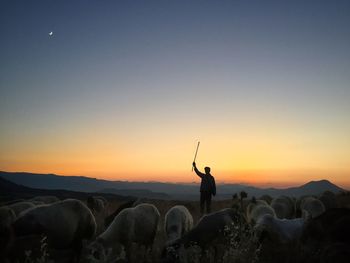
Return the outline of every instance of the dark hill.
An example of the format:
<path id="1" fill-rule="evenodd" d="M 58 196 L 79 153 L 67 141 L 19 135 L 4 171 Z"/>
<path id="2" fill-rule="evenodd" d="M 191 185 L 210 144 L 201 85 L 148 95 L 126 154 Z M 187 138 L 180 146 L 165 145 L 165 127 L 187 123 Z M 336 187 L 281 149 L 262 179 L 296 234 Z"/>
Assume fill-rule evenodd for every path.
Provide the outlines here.
<path id="1" fill-rule="evenodd" d="M 298 196 L 302 195 L 309 194 L 321 193 L 325 191 L 330 191 L 335 193 L 344 190 L 327 180 L 321 180 L 319 181 L 311 181 L 305 184 L 298 187 L 290 188 L 286 189 L 292 194 L 290 195 Z"/>
<path id="2" fill-rule="evenodd" d="M 159 193 L 144 189 L 124 189 L 106 188 L 108 189 L 103 189 L 100 191 L 97 192 L 100 193 L 114 193 L 120 195 L 126 196 L 143 197 L 141 198 L 156 199 L 169 200 L 173 198 L 167 194 L 163 193 Z"/>
<path id="3" fill-rule="evenodd" d="M 199 194 L 199 184 L 180 184 L 172 183 L 150 182 L 111 181 L 79 176 L 61 176 L 53 174 L 14 173 L 4 172 L 0 172 L 0 177 L 10 181 L 27 187 L 51 190 L 63 189 L 68 191 L 81 192 L 88 192 L 111 193 L 123 196 L 127 195 L 141 197 L 156 199 L 191 200 L 198 200 Z M 298 197 L 304 195 L 317 195 L 325 191 L 331 191 L 336 193 L 344 190 L 325 179 L 318 181 L 312 181 L 298 187 L 293 187 L 284 189 L 270 188 L 261 188 L 239 184 L 217 184 L 217 195 L 214 199 L 230 199 L 234 193 L 242 191 L 247 192 L 249 196 L 254 196 L 258 197 L 267 194 L 273 197 L 281 195 L 286 195 Z M 63 190 L 57 191 L 62 192 Z"/>
<path id="4" fill-rule="evenodd" d="M 31 198 L 35 196 L 52 195 L 56 196 L 60 199 L 73 198 L 82 200 L 86 200 L 89 195 L 95 195 L 95 193 L 78 192 L 76 191 L 60 190 L 36 189 L 17 184 L 5 179 L 0 176 L 0 201 L 6 201 L 14 199 L 24 199 Z M 122 196 L 109 193 L 102 193 L 98 195 L 102 195 L 108 199 L 129 200 L 131 197 Z"/>

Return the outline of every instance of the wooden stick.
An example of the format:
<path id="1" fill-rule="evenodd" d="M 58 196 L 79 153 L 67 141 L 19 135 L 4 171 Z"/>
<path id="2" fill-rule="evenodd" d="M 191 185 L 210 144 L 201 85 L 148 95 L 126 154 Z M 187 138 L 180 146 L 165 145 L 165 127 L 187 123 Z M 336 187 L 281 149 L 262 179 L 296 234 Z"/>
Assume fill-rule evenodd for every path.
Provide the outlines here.
<path id="1" fill-rule="evenodd" d="M 200 145 L 200 141 L 198 141 L 198 142 L 195 154 L 193 162 L 195 162 L 198 151 L 199 145 Z M 192 173 L 193 171 L 193 164 L 192 166 Z"/>

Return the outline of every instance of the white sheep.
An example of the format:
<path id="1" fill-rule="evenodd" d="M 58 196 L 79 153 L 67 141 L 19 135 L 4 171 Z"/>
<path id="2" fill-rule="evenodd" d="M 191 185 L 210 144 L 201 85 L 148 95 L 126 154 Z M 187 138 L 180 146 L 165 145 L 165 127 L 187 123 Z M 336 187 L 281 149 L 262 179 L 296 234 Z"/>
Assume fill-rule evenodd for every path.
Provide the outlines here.
<path id="1" fill-rule="evenodd" d="M 265 215 L 260 217 L 257 222 L 254 228 L 257 237 L 261 240 L 266 237 L 269 237 L 272 241 L 279 242 L 283 244 L 299 240 L 302 234 L 303 228 L 305 221 L 303 218 L 289 219 L 282 219 L 276 218 L 270 215 Z"/>
<path id="2" fill-rule="evenodd" d="M 284 219 L 284 218 L 289 219 L 294 218 L 295 212 L 295 204 L 292 198 L 291 198 L 287 196 L 280 196 L 276 198 L 274 198 L 271 202 L 271 206 L 275 211 L 277 218 Z"/>
<path id="3" fill-rule="evenodd" d="M 325 212 L 326 209 L 325 208 L 324 204 L 319 200 L 313 197 L 307 197 L 303 199 L 302 199 L 300 204 L 300 208 L 302 212 L 302 215 L 304 218 L 309 216 L 313 218 L 318 216 Z"/>
<path id="4" fill-rule="evenodd" d="M 193 225 L 193 218 L 191 214 L 185 206 L 181 205 L 177 205 L 169 209 L 165 216 L 165 223 L 164 227 L 166 235 L 168 240 L 173 240 L 181 237 L 191 229 L 192 229 Z"/>
<path id="5" fill-rule="evenodd" d="M 98 236 L 96 240 L 87 247 L 86 252 L 86 260 L 90 262 L 99 262 L 115 256 L 120 253 L 120 244 L 124 247 L 128 261 L 130 263 L 133 242 L 141 246 L 145 246 L 146 250 L 152 247 L 155 236 L 157 231 L 160 214 L 157 208 L 151 204 L 140 204 L 135 207 L 124 209 L 116 216 L 111 224 L 103 233 Z"/>
<path id="6" fill-rule="evenodd" d="M 268 205 L 266 201 L 262 200 L 253 200 L 252 202 L 248 204 L 246 213 L 247 215 L 247 219 L 248 223 L 255 224 L 258 220 L 261 217 L 267 214 L 274 216 L 272 217 L 276 217 L 276 215 L 274 209 L 269 205 Z"/>
<path id="7" fill-rule="evenodd" d="M 257 199 L 254 198 L 247 204 L 246 211 L 247 218 L 250 213 L 251 215 L 251 213 L 254 208 L 255 207 L 259 205 L 268 205 L 268 203 L 264 200 Z"/>
<path id="8" fill-rule="evenodd" d="M 12 226 L 16 238 L 21 238 L 29 236 L 34 236 L 43 235 L 47 237 L 47 243 L 49 248 L 56 249 L 72 249 L 77 257 L 79 256 L 83 239 L 90 239 L 95 235 L 96 227 L 95 219 L 87 206 L 79 200 L 73 199 L 66 199 L 66 200 L 47 205 L 38 206 L 27 210 L 18 217 Z"/>

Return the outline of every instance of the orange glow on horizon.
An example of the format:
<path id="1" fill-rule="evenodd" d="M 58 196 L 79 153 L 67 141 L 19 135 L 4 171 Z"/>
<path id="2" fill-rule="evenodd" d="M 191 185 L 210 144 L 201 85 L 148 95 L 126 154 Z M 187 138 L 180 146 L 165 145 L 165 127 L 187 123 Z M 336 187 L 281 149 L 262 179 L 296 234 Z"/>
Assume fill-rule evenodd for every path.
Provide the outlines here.
<path id="1" fill-rule="evenodd" d="M 327 180 L 345 189 L 350 189 L 350 184 L 347 180 L 349 177 L 349 173 L 338 174 L 338 177 L 332 178 L 328 172 L 316 171 L 234 171 L 230 172 L 224 171 L 216 171 L 212 169 L 212 175 L 216 178 L 217 184 L 242 184 L 265 188 L 273 187 L 276 188 L 284 188 L 300 186 L 310 181 Z M 126 174 L 116 173 L 104 173 L 80 172 L 77 170 L 66 170 L 68 171 L 60 170 L 55 171 L 44 169 L 45 170 L 35 169 L 30 170 L 18 168 L 14 170 L 8 169 L 0 169 L 10 172 L 26 172 L 48 174 L 55 174 L 65 176 L 83 176 L 105 180 L 118 181 L 143 182 L 185 183 L 200 183 L 200 178 L 195 173 L 190 171 L 190 170 L 179 173 L 154 173 L 134 174 L 130 173 Z"/>
<path id="2" fill-rule="evenodd" d="M 63 175 L 78 175 L 117 180 L 141 181 L 182 182 L 196 182 L 200 180 L 190 171 L 197 141 L 193 139 L 197 137 L 198 127 L 205 126 L 210 120 L 199 121 L 195 124 L 172 121 L 156 122 L 152 125 L 140 121 L 135 123 L 130 120 L 117 127 L 113 125 L 101 125 L 94 129 L 89 126 L 79 126 L 65 132 L 17 134 L 15 130 L 11 135 L 17 140 L 1 140 L 0 170 L 9 171 L 20 171 L 40 173 L 53 173 Z M 306 183 L 311 180 L 327 179 L 332 182 L 344 186 L 350 185 L 349 152 L 350 146 L 347 134 L 342 131 L 335 137 L 325 132 L 306 133 L 302 128 L 305 124 L 292 128 L 290 123 L 259 122 L 249 123 L 240 126 L 218 119 L 212 119 L 211 124 L 201 136 L 205 138 L 201 143 L 197 158 L 197 166 L 203 170 L 204 166 L 210 166 L 217 182 L 238 183 L 246 183 L 256 185 L 276 185 L 284 187 Z M 178 128 L 186 126 L 186 130 Z"/>

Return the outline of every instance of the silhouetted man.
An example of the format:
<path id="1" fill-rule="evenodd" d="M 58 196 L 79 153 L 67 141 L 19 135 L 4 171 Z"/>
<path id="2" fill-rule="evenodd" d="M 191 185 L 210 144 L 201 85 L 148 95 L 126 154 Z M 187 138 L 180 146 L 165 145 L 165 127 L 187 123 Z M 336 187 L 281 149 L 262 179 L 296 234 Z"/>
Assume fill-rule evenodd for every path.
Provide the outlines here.
<path id="1" fill-rule="evenodd" d="M 204 214 L 204 206 L 206 206 L 206 212 L 209 213 L 211 212 L 211 195 L 215 196 L 216 194 L 216 186 L 214 177 L 210 174 L 210 167 L 205 167 L 205 173 L 201 173 L 197 168 L 195 162 L 193 162 L 193 166 L 196 173 L 201 179 L 200 192 L 200 206 L 201 214 Z"/>

